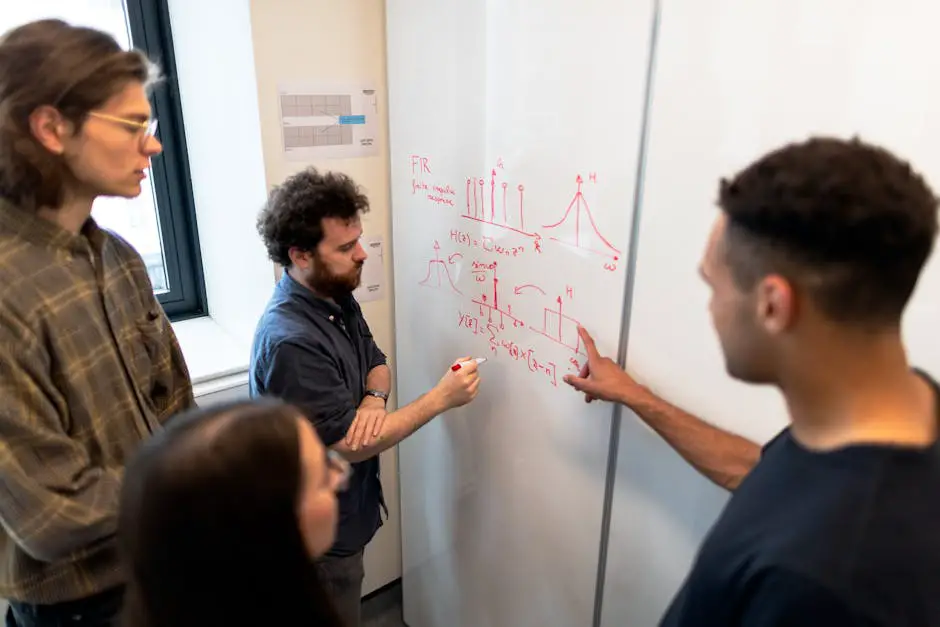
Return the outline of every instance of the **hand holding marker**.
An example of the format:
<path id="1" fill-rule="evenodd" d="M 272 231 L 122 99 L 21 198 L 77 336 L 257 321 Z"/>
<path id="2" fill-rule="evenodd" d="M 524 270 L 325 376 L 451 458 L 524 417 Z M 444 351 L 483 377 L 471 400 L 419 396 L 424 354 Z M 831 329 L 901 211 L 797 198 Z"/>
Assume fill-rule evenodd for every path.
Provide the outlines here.
<path id="1" fill-rule="evenodd" d="M 488 360 L 484 357 L 479 357 L 481 358 L 476 358 L 465 361 L 458 362 L 452 365 L 451 370 L 455 372 L 461 369 L 464 364 L 472 363 L 481 364 Z"/>

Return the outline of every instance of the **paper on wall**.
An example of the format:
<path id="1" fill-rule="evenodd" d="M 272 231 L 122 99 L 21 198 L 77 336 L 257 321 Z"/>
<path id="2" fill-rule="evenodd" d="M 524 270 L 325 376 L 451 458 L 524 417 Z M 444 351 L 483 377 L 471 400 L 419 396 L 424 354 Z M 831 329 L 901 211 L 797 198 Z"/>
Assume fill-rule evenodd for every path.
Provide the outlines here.
<path id="1" fill-rule="evenodd" d="M 385 297 L 384 245 L 381 237 L 368 238 L 364 244 L 368 257 L 364 263 L 360 287 L 355 290 L 354 295 L 359 303 L 379 300 Z"/>
<path id="2" fill-rule="evenodd" d="M 377 92 L 371 84 L 342 84 L 293 82 L 279 85 L 278 96 L 283 150 L 287 159 L 300 161 L 327 158 L 345 158 L 377 155 L 378 111 Z"/>

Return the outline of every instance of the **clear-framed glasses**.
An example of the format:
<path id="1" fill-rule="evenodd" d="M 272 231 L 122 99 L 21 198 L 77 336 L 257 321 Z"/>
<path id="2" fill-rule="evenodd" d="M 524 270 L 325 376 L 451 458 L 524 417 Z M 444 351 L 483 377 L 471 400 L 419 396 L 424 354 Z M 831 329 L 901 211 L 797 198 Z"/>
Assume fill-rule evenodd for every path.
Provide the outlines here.
<path id="1" fill-rule="evenodd" d="M 352 465 L 338 452 L 329 448 L 327 451 L 327 466 L 329 470 L 338 473 L 339 477 L 337 481 L 336 491 L 340 492 L 346 490 L 353 472 Z"/>
<path id="2" fill-rule="evenodd" d="M 132 132 L 137 133 L 141 133 L 141 143 L 146 142 L 150 137 L 154 137 L 156 133 L 158 122 L 156 118 L 145 121 L 134 120 L 108 114 L 93 111 L 88 114 L 90 116 L 119 125 Z"/>

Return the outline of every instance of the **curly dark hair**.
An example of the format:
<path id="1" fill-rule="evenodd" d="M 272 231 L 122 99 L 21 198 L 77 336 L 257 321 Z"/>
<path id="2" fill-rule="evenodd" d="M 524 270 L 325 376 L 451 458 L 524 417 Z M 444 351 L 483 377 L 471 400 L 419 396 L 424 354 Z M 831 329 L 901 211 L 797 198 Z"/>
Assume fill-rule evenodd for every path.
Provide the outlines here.
<path id="1" fill-rule="evenodd" d="M 323 238 L 322 219 L 327 218 L 336 218 L 348 221 L 369 210 L 369 201 L 355 182 L 345 174 L 333 172 L 321 173 L 312 167 L 291 176 L 273 189 L 257 221 L 257 230 L 264 242 L 270 259 L 283 267 L 290 267 L 289 249 L 294 248 L 314 252 Z"/>
<path id="2" fill-rule="evenodd" d="M 729 180 L 721 180 L 718 204 L 728 218 L 724 249 L 736 283 L 747 291 L 765 274 L 779 273 L 807 292 L 823 313 L 835 321 L 877 326 L 898 324 L 931 250 L 938 230 L 938 200 L 924 179 L 905 162 L 884 148 L 853 140 L 817 137 L 769 152 Z"/>

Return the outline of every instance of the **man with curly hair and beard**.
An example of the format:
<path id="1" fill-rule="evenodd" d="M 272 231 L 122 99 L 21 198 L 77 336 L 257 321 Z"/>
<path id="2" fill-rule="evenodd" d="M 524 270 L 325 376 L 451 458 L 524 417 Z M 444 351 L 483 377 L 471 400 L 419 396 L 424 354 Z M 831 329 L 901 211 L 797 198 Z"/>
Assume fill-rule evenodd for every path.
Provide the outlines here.
<path id="1" fill-rule="evenodd" d="M 340 520 L 336 543 L 318 563 L 319 574 L 348 627 L 359 625 L 364 548 L 381 525 L 380 508 L 385 508 L 379 476 L 378 453 L 392 447 L 445 410 L 466 404 L 476 396 L 480 382 L 475 362 L 469 361 L 456 370 L 449 369 L 433 389 L 410 404 L 386 415 L 385 406 L 392 382 L 386 358 L 376 344 L 353 293 L 360 283 L 362 267 L 367 255 L 360 242 L 362 233 L 361 214 L 369 209 L 368 200 L 351 179 L 339 173 L 321 173 L 312 168 L 296 174 L 274 189 L 258 220 L 258 230 L 272 260 L 286 269 L 257 327 L 251 353 L 250 388 L 252 396 L 273 395 L 301 408 L 326 446 L 338 451 L 353 463 L 354 471 L 346 492 L 340 495 Z"/>
<path id="2" fill-rule="evenodd" d="M 710 311 L 730 376 L 749 383 L 774 385 L 785 395 L 791 424 L 764 447 L 709 425 L 646 391 L 611 361 L 598 354 L 589 335 L 581 330 L 590 354 L 586 369 L 566 381 L 592 399 L 626 403 L 701 473 L 735 492 L 704 542 L 689 576 L 662 621 L 665 626 L 940 626 L 940 536 L 935 527 L 940 516 L 940 445 L 938 441 L 938 387 L 930 376 L 909 366 L 901 333 L 901 317 L 937 235 L 937 199 L 927 183 L 904 162 L 882 148 L 851 140 L 815 138 L 772 151 L 720 186 L 719 212 L 699 271 L 711 292 Z"/>

